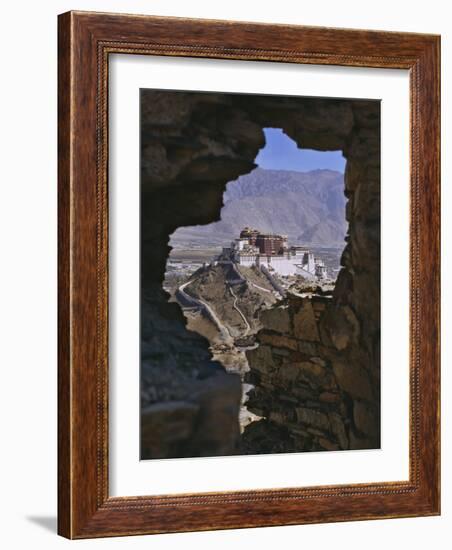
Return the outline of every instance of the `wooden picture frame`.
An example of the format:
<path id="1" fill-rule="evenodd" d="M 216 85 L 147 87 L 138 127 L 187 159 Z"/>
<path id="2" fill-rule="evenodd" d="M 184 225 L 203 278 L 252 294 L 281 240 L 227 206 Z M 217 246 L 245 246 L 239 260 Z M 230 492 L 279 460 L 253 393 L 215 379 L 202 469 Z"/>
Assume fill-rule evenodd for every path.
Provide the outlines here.
<path id="1" fill-rule="evenodd" d="M 69 538 L 81 538 L 387 518 L 436 515 L 440 513 L 440 440 L 439 307 L 440 107 L 440 37 L 432 35 L 232 22 L 81 12 L 69 12 L 59 16 L 59 117 L 58 206 L 59 210 L 58 281 L 59 303 L 58 332 L 58 423 L 58 533 Z M 410 481 L 214 493 L 132 497 L 109 497 L 108 483 L 108 101 L 109 55 L 115 53 L 231 59 L 363 67 L 408 69 L 410 74 L 411 142 L 410 227 Z"/>

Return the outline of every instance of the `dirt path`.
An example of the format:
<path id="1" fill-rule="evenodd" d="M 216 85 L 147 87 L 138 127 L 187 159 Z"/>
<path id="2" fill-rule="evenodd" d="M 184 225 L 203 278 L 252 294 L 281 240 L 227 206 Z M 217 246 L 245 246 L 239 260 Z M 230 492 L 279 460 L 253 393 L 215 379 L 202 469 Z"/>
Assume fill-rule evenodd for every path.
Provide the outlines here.
<path id="1" fill-rule="evenodd" d="M 220 332 L 221 336 L 223 340 L 229 342 L 232 338 L 229 332 L 225 326 L 218 317 L 210 305 L 202 299 L 194 297 L 185 292 L 185 288 L 193 281 L 189 279 L 189 281 L 181 285 L 178 289 L 178 291 L 183 298 L 187 303 L 193 303 L 197 304 L 200 309 L 204 309 L 215 324 Z"/>
<path id="2" fill-rule="evenodd" d="M 237 305 L 238 298 L 237 298 L 230 285 L 228 288 L 230 292 L 234 299 L 233 306 L 233 307 L 239 314 L 243 320 L 247 328 L 243 335 L 243 336 L 247 336 L 248 335 L 251 328 L 248 321 L 243 313 L 239 308 Z"/>

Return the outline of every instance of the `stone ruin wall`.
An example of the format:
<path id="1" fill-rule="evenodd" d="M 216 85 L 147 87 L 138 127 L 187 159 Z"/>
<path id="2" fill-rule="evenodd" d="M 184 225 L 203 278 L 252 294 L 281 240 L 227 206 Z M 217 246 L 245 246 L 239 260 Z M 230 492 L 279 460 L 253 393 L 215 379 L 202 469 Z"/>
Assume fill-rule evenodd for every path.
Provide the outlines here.
<path id="1" fill-rule="evenodd" d="M 279 127 L 301 147 L 322 150 L 342 150 L 347 160 L 345 179 L 346 209 L 349 230 L 333 299 L 289 298 L 287 303 L 263 314 L 264 328 L 259 334 L 260 347 L 249 356 L 251 370 L 248 376 L 255 386 L 248 407 L 266 414 L 265 423 L 253 423 L 245 433 L 242 452 L 259 450 L 266 433 L 279 440 L 267 451 L 313 449 L 375 448 L 379 446 L 380 380 L 380 107 L 378 102 L 286 98 L 281 101 L 269 96 L 173 93 L 145 91 L 142 97 L 143 128 L 142 133 L 142 284 L 143 292 L 142 349 L 143 406 L 142 427 L 145 437 L 144 457 L 231 454 L 237 451 L 240 383 L 236 375 L 226 374 L 221 365 L 212 361 L 206 339 L 186 330 L 183 314 L 177 304 L 169 304 L 161 285 L 169 252 L 168 237 L 179 227 L 213 222 L 219 219 L 225 184 L 255 168 L 254 160 L 264 143 L 263 127 Z M 290 429 L 280 429 L 287 419 Z"/>
<path id="2" fill-rule="evenodd" d="M 264 327 L 258 334 L 259 347 L 247 353 L 250 369 L 246 376 L 246 381 L 256 386 L 249 394 L 247 406 L 250 411 L 267 419 L 247 426 L 244 436 L 244 448 L 250 453 L 252 449 L 264 452 L 278 452 L 358 449 L 379 447 L 379 428 L 372 381 L 365 369 L 358 367 L 355 355 L 359 337 L 359 323 L 352 309 L 347 304 L 336 309 L 331 298 L 317 296 L 310 298 L 300 298 L 291 296 L 283 304 L 262 313 L 261 317 Z"/>

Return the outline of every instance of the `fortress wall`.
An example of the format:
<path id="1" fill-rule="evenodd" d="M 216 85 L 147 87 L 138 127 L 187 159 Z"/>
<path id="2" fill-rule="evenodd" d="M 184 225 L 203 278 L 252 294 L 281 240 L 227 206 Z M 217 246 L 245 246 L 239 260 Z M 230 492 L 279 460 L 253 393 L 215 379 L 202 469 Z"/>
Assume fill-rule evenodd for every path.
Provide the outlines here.
<path id="1" fill-rule="evenodd" d="M 247 266 L 245 267 L 250 267 L 254 265 L 256 265 L 257 257 L 255 256 L 247 256 L 241 255 L 240 258 L 240 265 Z"/>
<path id="2" fill-rule="evenodd" d="M 296 267 L 295 262 L 299 263 L 299 260 L 297 260 L 285 257 L 279 257 L 271 256 L 269 263 L 265 262 L 266 266 L 271 266 L 275 271 L 281 275 L 287 276 L 288 275 L 292 275 L 296 273 Z"/>

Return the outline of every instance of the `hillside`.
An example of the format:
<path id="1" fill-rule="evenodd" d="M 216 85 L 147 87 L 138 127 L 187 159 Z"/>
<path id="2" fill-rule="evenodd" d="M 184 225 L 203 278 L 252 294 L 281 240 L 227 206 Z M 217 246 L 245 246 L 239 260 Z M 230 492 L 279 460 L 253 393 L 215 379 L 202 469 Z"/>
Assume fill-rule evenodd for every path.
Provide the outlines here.
<path id="1" fill-rule="evenodd" d="M 224 206 L 221 212 L 221 220 L 208 225 L 180 228 L 172 235 L 171 245 L 177 248 L 193 245 L 224 244 L 235 238 L 244 226 L 253 226 L 261 231 L 288 234 L 289 242 L 324 247 L 342 247 L 346 230 L 343 173 L 329 170 L 317 170 L 309 172 L 300 172 L 277 170 L 266 170 L 258 168 L 228 184 L 224 196 Z"/>
<path id="2" fill-rule="evenodd" d="M 219 264 L 199 270 L 192 278 L 192 282 L 186 287 L 186 291 L 189 295 L 202 300 L 211 306 L 221 322 L 226 328 L 228 333 L 234 338 L 238 338 L 247 334 L 255 332 L 260 328 L 256 313 L 260 308 L 274 303 L 276 299 L 266 278 L 256 269 L 241 267 L 239 272 L 243 279 L 243 283 L 235 284 L 230 282 L 238 279 L 237 275 L 233 273 L 230 265 Z"/>

